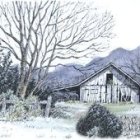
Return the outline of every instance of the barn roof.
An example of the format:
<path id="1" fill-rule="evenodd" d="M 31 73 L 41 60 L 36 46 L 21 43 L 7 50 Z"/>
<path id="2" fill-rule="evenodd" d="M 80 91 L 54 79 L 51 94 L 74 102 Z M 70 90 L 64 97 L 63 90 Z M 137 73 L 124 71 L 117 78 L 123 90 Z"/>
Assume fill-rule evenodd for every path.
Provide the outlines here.
<path id="1" fill-rule="evenodd" d="M 118 67 L 114 64 L 112 62 L 110 63 L 103 68 L 96 72 L 92 74 L 90 74 L 92 75 L 78 84 L 79 85 L 84 84 L 85 83 L 91 79 L 95 76 L 102 72 L 103 71 L 109 68 L 110 67 L 112 67 L 117 70 L 121 73 L 127 77 L 132 81 L 138 86 L 140 87 L 140 84 L 133 78 L 128 74 L 122 70 L 122 69 Z"/>
<path id="2" fill-rule="evenodd" d="M 135 84 L 140 87 L 140 84 L 133 78 L 128 74 L 122 70 L 122 69 L 118 67 L 114 64 L 112 62 L 108 64 L 104 67 L 96 72 L 95 72 L 89 76 L 89 77 L 77 84 L 66 87 L 60 88 L 55 90 L 58 90 L 56 91 L 60 90 L 72 88 L 77 87 L 87 82 L 94 77 L 103 71 L 109 68 L 110 67 L 112 67 L 127 77 Z"/>

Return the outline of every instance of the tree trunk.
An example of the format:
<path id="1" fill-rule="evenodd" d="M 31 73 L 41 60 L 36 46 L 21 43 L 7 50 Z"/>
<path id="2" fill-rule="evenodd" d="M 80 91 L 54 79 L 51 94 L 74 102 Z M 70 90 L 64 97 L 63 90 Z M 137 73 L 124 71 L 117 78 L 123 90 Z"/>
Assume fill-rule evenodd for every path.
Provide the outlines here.
<path id="1" fill-rule="evenodd" d="M 26 59 L 25 55 L 21 56 L 24 58 L 22 60 L 24 61 L 21 61 L 20 66 L 20 76 L 19 83 L 17 88 L 16 95 L 21 96 L 23 100 L 23 98 L 24 98 L 26 93 L 26 89 L 27 89 L 25 84 L 26 72 L 26 68 L 25 57 Z"/>
<path id="2" fill-rule="evenodd" d="M 30 72 L 25 78 L 28 78 L 24 81 L 24 85 L 22 91 L 21 97 L 24 99 L 25 98 L 27 94 L 26 95 L 28 86 L 30 80 L 31 74 Z"/>

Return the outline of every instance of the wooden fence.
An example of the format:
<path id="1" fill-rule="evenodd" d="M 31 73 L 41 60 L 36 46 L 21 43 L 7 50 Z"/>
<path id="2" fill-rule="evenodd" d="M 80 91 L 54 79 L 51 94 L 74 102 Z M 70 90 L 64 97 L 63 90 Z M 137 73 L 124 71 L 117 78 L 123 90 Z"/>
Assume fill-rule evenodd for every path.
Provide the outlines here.
<path id="1" fill-rule="evenodd" d="M 29 106 L 27 105 L 32 106 L 34 106 L 36 110 L 39 106 L 42 107 L 40 106 L 45 106 L 44 113 L 45 117 L 49 117 L 49 115 L 51 107 L 52 97 L 50 96 L 49 95 L 48 100 L 46 100 L 35 102 L 31 102 L 26 105 Z M 15 102 L 10 100 L 6 100 L 6 98 L 3 98 L 3 99 L 0 103 L 2 114 L 5 115 L 7 110 L 7 106 L 14 105 L 15 103 Z"/>

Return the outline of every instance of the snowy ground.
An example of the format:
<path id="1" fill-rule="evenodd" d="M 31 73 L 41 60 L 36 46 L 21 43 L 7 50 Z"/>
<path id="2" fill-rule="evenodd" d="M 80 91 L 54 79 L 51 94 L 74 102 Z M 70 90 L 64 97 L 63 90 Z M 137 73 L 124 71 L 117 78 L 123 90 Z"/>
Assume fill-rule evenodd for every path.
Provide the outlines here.
<path id="1" fill-rule="evenodd" d="M 92 137 L 92 138 L 83 137 L 77 134 L 75 130 L 75 127 L 76 121 L 80 116 L 84 114 L 84 113 L 88 108 L 89 105 L 87 104 L 69 104 L 61 103 L 57 105 L 58 109 L 60 106 L 65 108 L 67 111 L 66 113 L 71 116 L 71 118 L 65 119 L 52 118 L 48 118 L 48 119 L 40 117 L 36 118 L 31 118 L 30 120 L 26 121 L 10 122 L 4 121 L 0 121 L 0 140 L 76 140 L 74 139 L 79 140 L 94 139 L 96 139 Z M 132 109 L 131 110 L 126 112 L 128 114 L 133 114 L 134 112 L 138 115 L 140 115 L 140 108 L 137 107 Z M 120 137 L 120 139 L 126 139 L 128 138 Z"/>
<path id="2" fill-rule="evenodd" d="M 69 122 L 65 121 L 62 119 L 53 119 L 51 118 L 47 119 L 41 118 L 37 118 L 32 120 L 23 122 L 0 122 L 0 140 L 17 140 L 22 139 L 26 140 L 27 139 L 34 140 L 38 139 L 43 140 L 56 139 L 54 140 L 59 139 L 57 140 L 70 139 L 71 137 L 75 138 L 79 136 L 77 135 L 76 135 L 74 131 L 73 124 Z"/>

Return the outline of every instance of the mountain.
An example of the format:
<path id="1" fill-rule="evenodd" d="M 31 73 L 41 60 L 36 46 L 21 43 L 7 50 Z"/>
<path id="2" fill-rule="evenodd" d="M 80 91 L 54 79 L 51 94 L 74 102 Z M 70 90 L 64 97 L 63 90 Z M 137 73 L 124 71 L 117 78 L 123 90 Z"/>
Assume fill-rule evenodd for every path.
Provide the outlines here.
<path id="1" fill-rule="evenodd" d="M 73 85 L 80 82 L 81 81 L 95 72 L 102 68 L 106 65 L 111 62 L 113 63 L 124 71 L 133 76 L 131 72 L 131 69 L 129 69 L 125 66 L 128 64 L 128 65 L 132 63 L 131 59 L 133 59 L 133 61 L 136 61 L 136 54 L 137 56 L 139 52 L 140 54 L 140 47 L 138 47 L 135 49 L 130 51 L 122 48 L 118 48 L 114 50 L 106 57 L 97 57 L 95 58 L 91 61 L 85 66 L 74 64 L 69 64 L 65 66 L 61 66 L 57 68 L 54 72 L 50 73 L 48 79 L 47 83 L 50 85 L 53 85 L 54 89 L 56 87 L 62 87 L 66 86 Z M 137 81 L 139 81 L 140 82 L 138 78 Z"/>
<path id="2" fill-rule="evenodd" d="M 111 62 L 116 64 L 117 65 L 123 65 L 124 61 L 128 59 L 129 59 L 130 55 L 131 55 L 131 51 L 126 50 L 122 48 L 117 48 L 117 49 L 112 51 L 107 57 L 98 57 L 98 61 L 97 59 L 94 59 L 85 66 L 88 67 L 95 65 L 102 65 L 100 66 L 106 65 L 106 64 Z"/>
<path id="3" fill-rule="evenodd" d="M 85 73 L 84 75 L 81 71 L 80 73 L 80 68 L 84 66 L 81 65 L 73 64 L 66 64 L 68 65 L 60 66 L 58 68 L 57 67 L 55 71 L 50 73 L 48 77 L 47 83 L 45 84 L 50 85 L 51 85 L 52 88 L 58 88 L 60 87 L 72 85 L 80 82 L 82 79 L 83 78 L 85 77 Z"/>
<path id="4" fill-rule="evenodd" d="M 140 74 L 138 75 L 136 75 L 136 73 L 137 72 L 140 73 L 140 46 L 135 49 L 130 51 L 131 50 L 127 50 L 122 48 L 118 48 L 114 50 L 106 57 L 99 57 L 95 59 L 94 59 L 86 65 L 86 68 L 91 69 L 89 72 L 92 73 L 92 70 L 97 71 L 106 65 L 111 62 L 115 64 L 116 66 L 120 68 L 131 76 L 138 82 L 140 83 Z M 135 74 L 133 69 L 135 69 L 136 72 L 135 71 Z M 130 69 L 129 67 L 130 65 Z"/>

